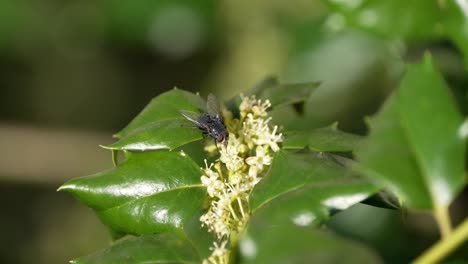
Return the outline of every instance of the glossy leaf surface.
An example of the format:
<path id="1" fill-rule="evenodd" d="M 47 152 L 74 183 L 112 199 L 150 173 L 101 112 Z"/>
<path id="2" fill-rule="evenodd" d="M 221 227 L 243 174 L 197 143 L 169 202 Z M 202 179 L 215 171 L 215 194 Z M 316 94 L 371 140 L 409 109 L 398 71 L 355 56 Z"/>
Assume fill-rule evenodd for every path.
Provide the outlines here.
<path id="1" fill-rule="evenodd" d="M 103 222 L 115 232 L 125 234 L 149 234 L 165 232 L 183 228 L 200 207 L 206 194 L 205 189 L 201 186 L 199 178 L 201 174 L 200 168 L 185 154 L 177 152 L 156 151 L 158 152 L 132 153 L 127 160 L 113 169 L 86 177 L 74 179 L 61 186 L 59 190 L 70 192 L 83 203 L 94 209 Z"/>
<path id="2" fill-rule="evenodd" d="M 353 151 L 362 141 L 362 136 L 344 132 L 337 129 L 336 127 L 331 126 L 328 127 L 316 129 L 309 131 L 303 131 L 291 132 L 285 135 L 285 139 L 283 143 L 283 148 L 288 149 L 298 149 L 307 148 L 314 151 L 333 152 L 342 152 Z"/>
<path id="3" fill-rule="evenodd" d="M 290 263 L 325 263 L 329 264 L 336 263 L 381 263 L 380 259 L 377 255 L 367 248 L 357 243 L 340 238 L 331 233 L 308 226 L 304 226 L 291 223 L 287 223 L 263 217 L 254 216 L 246 234 L 241 238 L 239 246 L 240 258 L 242 264 L 259 263 L 281 264 Z"/>
<path id="4" fill-rule="evenodd" d="M 184 110 L 198 112 L 205 108 L 205 101 L 199 96 L 189 92 L 177 89 L 173 89 L 154 98 L 142 112 L 124 129 L 115 135 L 121 140 L 114 143 L 103 147 L 108 149 L 115 150 L 143 151 L 164 149 L 171 150 L 191 142 L 202 139 L 202 134 L 200 130 L 194 127 L 192 123 L 188 121 L 181 115 L 180 110 Z"/>
<path id="5" fill-rule="evenodd" d="M 250 195 L 250 205 L 253 213 L 265 214 L 272 218 L 281 218 L 288 219 L 294 222 L 296 216 L 300 217 L 304 213 L 310 216 L 312 220 L 309 224 L 316 221 L 320 222 L 324 218 L 328 217 L 328 209 L 334 209 L 343 210 L 365 199 L 379 189 L 369 182 L 350 173 L 346 168 L 334 161 L 332 156 L 315 153 L 297 153 L 279 152 L 274 156 L 274 161 L 267 175 L 256 186 Z"/>
<path id="6" fill-rule="evenodd" d="M 204 109 L 206 105 L 205 101 L 199 96 L 186 91 L 175 88 L 154 98 L 126 127 L 115 135 L 117 138 L 122 138 L 134 133 L 134 131 L 158 121 L 166 120 L 183 119 L 182 115 L 180 114 L 179 110 L 185 110 L 197 112 Z"/>
<path id="7" fill-rule="evenodd" d="M 173 234 L 159 234 L 157 235 L 152 235 L 136 237 L 126 238 L 109 247 L 84 257 L 79 258 L 70 262 L 76 264 L 126 264 L 149 263 L 201 263 L 200 257 L 194 249 L 190 241 L 184 237 Z"/>
<path id="8" fill-rule="evenodd" d="M 201 226 L 200 217 L 207 211 L 204 209 L 199 209 L 193 216 L 185 225 L 181 232 L 182 236 L 186 237 L 191 243 L 193 248 L 194 248 L 199 256 L 203 259 L 207 258 L 211 255 L 212 251 L 209 249 L 213 247 L 213 242 L 216 241 L 213 233 L 208 232 L 207 228 Z"/>
<path id="9" fill-rule="evenodd" d="M 203 210 L 199 210 L 187 223 L 184 228 L 170 233 L 151 235 L 145 235 L 137 237 L 130 236 L 120 239 L 108 247 L 83 257 L 73 260 L 72 263 L 80 264 L 109 263 L 125 264 L 146 263 L 199 263 L 211 254 L 210 248 L 214 240 L 213 235 L 200 225 L 199 217 L 201 216 Z"/>
<path id="10" fill-rule="evenodd" d="M 300 153 L 278 152 L 268 173 L 256 186 L 250 195 L 250 203 L 252 214 L 247 232 L 241 238 L 239 244 L 240 263 L 343 263 L 344 259 L 337 256 L 346 256 L 346 263 L 380 263 L 380 258 L 366 248 L 352 242 L 341 239 L 332 234 L 317 230 L 318 225 L 329 218 L 331 210 L 343 210 L 365 199 L 379 189 L 364 179 L 357 177 L 336 161 L 332 155 L 313 153 Z"/>
<path id="11" fill-rule="evenodd" d="M 175 120 L 165 120 L 153 122 L 136 130 L 115 143 L 103 147 L 108 149 L 117 150 L 143 151 L 164 149 L 171 150 L 191 142 L 202 139 L 202 133 L 199 129 L 195 128 L 186 120 L 177 119 Z"/>
<path id="12" fill-rule="evenodd" d="M 410 65 L 397 91 L 386 103 L 381 111 L 375 117 L 370 120 L 370 134 L 364 145 L 356 153 L 358 157 L 369 174 L 385 183 L 410 207 L 428 209 L 439 206 L 448 206 L 464 184 L 464 148 L 463 141 L 458 132 L 462 122 L 462 117 L 457 111 L 449 91 L 442 77 L 434 68 L 428 55 L 424 63 L 417 65 Z"/>

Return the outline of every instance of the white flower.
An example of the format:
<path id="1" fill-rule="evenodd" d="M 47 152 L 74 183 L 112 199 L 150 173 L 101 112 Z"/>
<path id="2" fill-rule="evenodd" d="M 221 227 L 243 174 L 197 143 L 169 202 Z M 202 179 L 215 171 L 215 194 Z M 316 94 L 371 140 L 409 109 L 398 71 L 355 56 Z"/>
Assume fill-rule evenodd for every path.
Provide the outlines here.
<path id="1" fill-rule="evenodd" d="M 207 187 L 207 193 L 212 197 L 216 196 L 218 193 L 222 191 L 224 187 L 224 183 L 218 179 L 218 174 L 216 173 L 212 173 L 210 178 L 204 175 L 201 177 L 201 181 L 203 185 Z"/>
<path id="2" fill-rule="evenodd" d="M 240 119 L 233 119 L 231 113 L 223 109 L 226 126 L 229 130 L 229 140 L 227 145 L 218 145 L 216 149 L 212 147 L 205 147 L 208 152 L 218 151 L 220 155 L 219 159 L 209 166 L 205 160 L 206 167 L 201 178 L 202 184 L 207 187 L 207 192 L 211 198 L 211 204 L 208 210 L 200 219 L 202 226 L 206 226 L 210 232 L 214 232 L 220 244 L 215 242 L 211 256 L 203 261 L 204 264 L 228 264 L 230 251 L 225 247 L 231 235 L 242 232 L 249 217 L 248 204 L 248 198 L 251 191 L 262 178 L 267 168 L 272 162 L 273 157 L 270 149 L 275 152 L 279 150 L 279 144 L 282 140 L 282 133 L 277 134 L 278 126 L 274 126 L 272 131 L 269 123 L 271 119 L 268 115 L 267 109 L 272 106 L 268 100 L 259 100 L 254 96 L 246 97 L 241 94 Z"/>
<path id="3" fill-rule="evenodd" d="M 239 156 L 240 151 L 241 149 L 241 145 L 239 140 L 233 135 L 231 135 L 227 146 L 222 145 L 220 148 L 220 161 L 225 164 L 228 170 L 232 172 L 235 172 L 239 170 L 244 166 L 244 162 L 243 158 Z"/>
<path id="4" fill-rule="evenodd" d="M 271 106 L 271 104 L 269 100 L 264 101 L 266 102 L 261 103 L 261 100 L 258 100 L 256 104 L 252 107 L 252 111 L 255 117 L 266 117 L 268 114 L 266 110 Z"/>
<path id="5" fill-rule="evenodd" d="M 263 170 L 264 165 L 270 165 L 271 163 L 272 157 L 268 155 L 268 154 L 265 147 L 261 146 L 257 146 L 256 151 L 256 156 L 250 157 L 246 159 L 246 163 L 252 167 L 257 167 L 259 171 Z"/>
<path id="6" fill-rule="evenodd" d="M 219 243 L 215 242 L 213 243 L 214 247 L 210 247 L 210 250 L 212 250 L 212 254 L 209 258 L 204 260 L 202 264 L 228 264 L 229 260 L 230 250 L 226 249 L 227 241 L 228 240 L 226 240 Z"/>
<path id="7" fill-rule="evenodd" d="M 283 141 L 282 140 L 282 134 L 276 134 L 278 126 L 275 126 L 272 132 L 266 131 L 258 137 L 255 141 L 258 145 L 267 145 L 276 153 L 279 149 L 278 143 Z"/>
<path id="8" fill-rule="evenodd" d="M 241 172 L 238 171 L 229 176 L 229 182 L 234 185 L 236 185 L 240 184 L 245 177 L 245 174 Z"/>

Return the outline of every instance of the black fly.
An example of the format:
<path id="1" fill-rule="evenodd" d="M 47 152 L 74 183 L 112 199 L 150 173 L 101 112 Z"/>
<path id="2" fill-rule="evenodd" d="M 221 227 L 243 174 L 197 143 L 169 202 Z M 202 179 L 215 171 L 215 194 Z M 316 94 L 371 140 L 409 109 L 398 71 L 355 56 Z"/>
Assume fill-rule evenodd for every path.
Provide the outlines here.
<path id="1" fill-rule="evenodd" d="M 196 125 L 196 127 L 200 129 L 204 135 L 208 135 L 214 139 L 215 139 L 215 143 L 223 143 L 227 146 L 228 138 L 228 132 L 224 124 L 224 120 L 219 107 L 219 104 L 216 98 L 213 94 L 209 94 L 207 100 L 207 112 L 201 114 L 189 111 L 184 110 L 180 110 L 180 113 L 188 120 Z"/>

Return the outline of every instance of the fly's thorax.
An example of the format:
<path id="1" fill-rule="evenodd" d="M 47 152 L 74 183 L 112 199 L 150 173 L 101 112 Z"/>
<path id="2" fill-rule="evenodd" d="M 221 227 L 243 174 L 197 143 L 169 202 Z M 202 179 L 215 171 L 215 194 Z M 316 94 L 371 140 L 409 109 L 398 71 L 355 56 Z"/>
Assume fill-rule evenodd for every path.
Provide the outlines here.
<path id="1" fill-rule="evenodd" d="M 222 121 L 222 119 L 217 115 L 211 115 L 207 113 L 203 113 L 198 119 L 199 127 L 202 130 L 217 141 L 218 142 L 224 142 L 228 137 L 228 133 L 226 128 Z"/>

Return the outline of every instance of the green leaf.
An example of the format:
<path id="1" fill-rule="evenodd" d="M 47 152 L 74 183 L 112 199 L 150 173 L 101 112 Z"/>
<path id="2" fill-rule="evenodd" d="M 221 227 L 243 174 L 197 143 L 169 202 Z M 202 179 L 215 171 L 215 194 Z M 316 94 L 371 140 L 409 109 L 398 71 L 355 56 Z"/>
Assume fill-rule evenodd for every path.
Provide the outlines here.
<path id="1" fill-rule="evenodd" d="M 361 1 L 338 1 L 326 0 L 325 2 L 333 13 L 329 17 L 330 25 L 333 25 L 333 21 L 341 20 L 345 26 L 367 31 L 391 40 L 402 40 L 414 43 L 430 42 L 436 39 L 444 39 L 449 38 L 458 48 L 464 55 L 465 65 L 468 69 L 468 35 L 465 29 L 466 11 L 464 10 L 463 1 L 449 0 L 451 1 L 437 1 L 415 0 L 410 2 L 402 0 L 384 1 L 375 0 Z"/>
<path id="2" fill-rule="evenodd" d="M 123 238 L 115 242 L 108 247 L 93 253 L 87 256 L 76 259 L 70 262 L 77 264 L 112 263 L 122 264 L 126 263 L 130 264 L 139 263 L 199 263 L 211 254 L 210 248 L 215 240 L 213 234 L 208 232 L 207 229 L 202 227 L 199 219 L 203 212 L 200 209 L 188 222 L 182 229 L 175 232 L 153 235 L 145 235 L 137 237 L 129 236 Z"/>
<path id="3" fill-rule="evenodd" d="M 116 150 L 143 151 L 164 149 L 171 150 L 194 141 L 202 139 L 202 133 L 197 129 L 193 128 L 191 124 L 186 120 L 164 120 L 153 122 L 136 130 L 134 130 L 132 134 L 127 135 L 120 140 L 112 144 L 104 146 L 103 147 L 107 149 Z"/>
<path id="4" fill-rule="evenodd" d="M 389 39 L 400 39 L 412 41 L 431 39 L 438 35 L 438 31 L 434 30 L 436 23 L 440 23 L 441 17 L 440 8 L 437 1 L 414 0 L 409 2 L 403 0 L 381 1 L 377 0 L 359 1 L 336 1 L 326 0 L 325 2 L 331 10 L 335 16 L 340 16 L 346 26 L 357 28 L 378 34 Z"/>
<path id="5" fill-rule="evenodd" d="M 463 6 L 465 2 L 459 1 L 446 1 L 446 8 L 441 9 L 444 14 L 444 18 L 443 25 L 447 35 L 448 35 L 453 42 L 464 55 L 465 68 L 468 69 L 468 34 L 465 29 L 466 27 L 465 20 L 466 22 L 466 16 L 465 11 Z"/>
<path id="6" fill-rule="evenodd" d="M 122 163 L 113 169 L 86 177 L 74 179 L 61 186 L 58 190 L 70 192 L 82 202 L 95 210 L 100 219 L 116 233 L 140 235 L 174 231 L 182 229 L 200 207 L 206 195 L 205 189 L 201 186 L 200 179 L 201 172 L 199 167 L 186 155 L 182 152 L 174 152 L 159 151 L 155 152 L 133 153 Z"/>
<path id="7" fill-rule="evenodd" d="M 328 211 L 332 209 L 343 210 L 365 199 L 377 191 L 377 187 L 366 180 L 355 176 L 344 167 L 333 160 L 334 155 L 326 155 L 314 153 L 298 153 L 278 152 L 268 173 L 256 186 L 250 196 L 250 206 L 253 214 L 259 213 L 267 216 L 272 219 L 287 219 L 292 222 L 299 221 L 304 213 L 310 216 L 310 224 L 320 223 L 324 219 L 328 218 Z"/>
<path id="8" fill-rule="evenodd" d="M 299 131 L 287 133 L 282 146 L 286 149 L 297 149 L 308 148 L 308 149 L 321 152 L 344 152 L 353 151 L 362 141 L 362 136 L 344 132 L 337 129 L 335 125 L 327 127 L 316 129 L 309 131 Z"/>
<path id="9" fill-rule="evenodd" d="M 265 90 L 270 89 L 271 89 L 278 86 L 279 84 L 277 77 L 269 76 L 258 83 L 252 88 L 247 91 L 244 92 L 244 95 L 248 96 L 253 95 L 257 95 L 262 94 Z"/>
<path id="10" fill-rule="evenodd" d="M 308 100 L 309 96 L 320 84 L 320 82 L 308 82 L 304 83 L 297 83 L 281 84 L 273 86 L 270 88 L 263 89 L 261 93 L 256 95 L 259 98 L 265 100 L 269 99 L 273 107 L 292 104 L 302 102 Z"/>
<path id="11" fill-rule="evenodd" d="M 90 255 L 73 260 L 71 263 L 76 264 L 125 264 L 148 263 L 200 263 L 201 259 L 189 241 L 185 238 L 172 233 L 166 234 L 150 235 L 137 237 L 125 238 L 109 247 L 96 252 Z"/>
<path id="12" fill-rule="evenodd" d="M 244 264 L 257 263 L 343 263 L 343 259 L 336 257 L 336 252 L 347 256 L 346 263 L 380 263 L 379 258 L 367 249 L 351 242 L 338 238 L 332 234 L 317 230 L 316 226 L 329 218 L 330 210 L 343 210 L 365 199 L 376 192 L 378 188 L 366 180 L 355 176 L 345 167 L 337 162 L 341 157 L 310 152 L 292 153 L 280 151 L 275 154 L 273 164 L 265 177 L 256 186 L 250 196 L 250 205 L 252 214 L 247 231 L 240 239 L 239 244 L 240 263 Z"/>
<path id="13" fill-rule="evenodd" d="M 455 106 L 451 95 L 442 77 L 433 66 L 430 57 L 426 56 L 424 63 L 416 65 L 410 65 L 396 93 L 391 96 L 377 115 L 369 123 L 371 132 L 365 143 L 356 153 L 361 162 L 364 169 L 371 175 L 391 188 L 409 207 L 427 209 L 448 206 L 457 194 L 464 184 L 464 149 L 463 140 L 458 132 L 463 120 Z"/>
<path id="14" fill-rule="evenodd" d="M 210 248 L 214 247 L 213 246 L 213 242 L 217 240 L 216 239 L 214 233 L 210 233 L 206 227 L 202 227 L 200 220 L 200 217 L 207 212 L 203 209 L 199 209 L 193 216 L 186 224 L 181 232 L 181 233 L 186 239 L 190 241 L 192 245 L 202 259 L 208 258 L 212 252 Z"/>
<path id="15" fill-rule="evenodd" d="M 72 263 L 81 264 L 87 264 L 126 263 L 130 264 L 139 263 L 201 263 L 201 260 L 207 258 L 211 253 L 210 247 L 212 246 L 214 239 L 213 234 L 208 232 L 207 229 L 202 227 L 199 218 L 204 211 L 200 210 L 187 222 L 183 229 L 176 232 L 153 235 L 145 235 L 137 237 L 129 236 L 118 241 L 106 248 L 98 251 L 89 255 L 72 261 Z"/>
<path id="16" fill-rule="evenodd" d="M 343 210 L 365 199 L 376 192 L 378 188 L 366 180 L 355 176 L 345 167 L 337 162 L 340 158 L 335 156 L 309 152 L 295 153 L 281 151 L 276 153 L 271 167 L 267 174 L 256 186 L 250 196 L 250 207 L 252 214 L 247 232 L 239 240 L 240 263 L 342 263 L 342 259 L 336 259 L 336 251 L 342 255 L 349 251 L 352 257 L 347 258 L 347 263 L 379 263 L 378 257 L 358 245 L 353 244 L 326 233 L 315 230 L 316 226 L 330 217 L 330 210 Z"/>
<path id="17" fill-rule="evenodd" d="M 242 93 L 247 96 L 254 95 L 258 98 L 264 100 L 270 100 L 273 107 L 288 105 L 306 101 L 311 93 L 320 85 L 320 82 L 289 83 L 279 84 L 276 78 L 270 77 L 264 80 L 252 88 Z M 239 96 L 230 99 L 226 104 L 228 109 L 232 111 L 237 117 L 238 113 L 238 106 L 241 102 Z"/>
<path id="18" fill-rule="evenodd" d="M 118 138 L 122 138 L 128 136 L 136 131 L 153 123 L 158 121 L 180 119 L 184 119 L 178 110 L 185 110 L 197 112 L 204 109 L 206 104 L 204 100 L 199 96 L 189 92 L 175 88 L 158 96 L 153 99 L 138 116 L 133 119 L 126 127 L 115 135 Z"/>
<path id="19" fill-rule="evenodd" d="M 268 218 L 262 217 L 252 217 L 247 233 L 240 239 L 239 244 L 240 264 L 261 263 L 277 264 L 296 263 L 325 263 L 329 264 L 336 263 L 381 263 L 380 258 L 367 248 L 357 243 L 340 238 L 333 234 L 322 230 L 318 230 L 310 226 L 274 221 Z M 309 218 L 305 213 L 303 219 Z"/>

